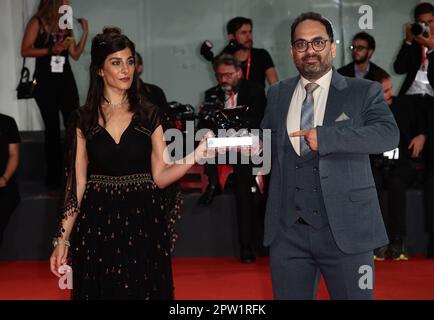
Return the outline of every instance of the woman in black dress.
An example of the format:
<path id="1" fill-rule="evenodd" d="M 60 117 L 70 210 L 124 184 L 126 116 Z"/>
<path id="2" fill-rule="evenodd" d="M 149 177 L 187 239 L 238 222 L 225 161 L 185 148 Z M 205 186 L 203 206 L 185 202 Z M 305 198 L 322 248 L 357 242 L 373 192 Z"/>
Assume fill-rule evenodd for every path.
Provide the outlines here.
<path id="1" fill-rule="evenodd" d="M 34 92 L 34 96 L 44 122 L 45 130 L 46 184 L 53 187 L 59 186 L 61 181 L 62 165 L 62 153 L 60 131 L 59 110 L 62 115 L 65 126 L 71 113 L 79 107 L 79 97 L 76 84 L 69 60 L 69 56 L 78 61 L 84 49 L 88 34 L 88 22 L 84 19 L 79 19 L 83 32 L 80 40 L 76 43 L 73 31 L 68 29 L 64 30 L 59 30 L 59 22 L 60 16 L 58 12 L 61 6 L 70 4 L 70 0 L 41 0 L 37 12 L 31 19 L 28 24 L 23 38 L 21 52 L 23 57 L 31 57 L 36 58 L 35 73 L 37 84 Z"/>
<path id="2" fill-rule="evenodd" d="M 135 69 L 135 45 L 117 29 L 105 28 L 103 33 L 96 36 L 92 43 L 92 60 L 90 68 L 90 86 L 86 103 L 73 117 L 68 132 L 68 159 L 67 180 L 60 227 L 54 242 L 55 246 L 51 259 L 51 271 L 59 277 L 58 268 L 67 263 L 68 252 L 72 256 L 73 288 L 72 299 L 151 299 L 164 300 L 173 298 L 173 287 L 170 252 L 171 233 L 168 226 L 172 224 L 174 217 L 165 215 L 166 207 L 161 190 L 181 178 L 196 161 L 207 156 L 205 139 L 201 142 L 195 152 L 176 164 L 167 164 L 165 144 L 157 106 L 151 105 L 137 89 Z"/>
<path id="3" fill-rule="evenodd" d="M 12 213 L 20 202 L 20 197 L 17 184 L 15 180 L 14 175 L 18 167 L 19 161 L 19 153 L 20 135 L 15 120 L 11 117 L 0 114 L 0 249 L 2 246 L 3 235 Z"/>

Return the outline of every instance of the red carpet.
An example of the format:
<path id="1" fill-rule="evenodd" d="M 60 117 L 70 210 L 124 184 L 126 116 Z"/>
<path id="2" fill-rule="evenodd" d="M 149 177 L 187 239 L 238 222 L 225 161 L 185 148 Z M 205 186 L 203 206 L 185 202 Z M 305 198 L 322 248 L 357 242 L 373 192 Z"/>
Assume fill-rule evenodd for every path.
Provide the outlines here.
<path id="1" fill-rule="evenodd" d="M 174 274 L 177 300 L 255 300 L 272 299 L 271 283 L 267 259 L 260 259 L 256 264 L 248 265 L 241 265 L 236 258 L 174 258 Z M 385 300 L 393 299 L 412 300 L 416 299 L 427 300 L 434 300 L 434 260 L 412 259 L 406 262 L 397 262 L 389 261 L 376 263 L 376 299 Z M 0 262 L 0 300 L 45 300 L 68 299 L 69 293 L 58 289 L 56 279 L 49 271 L 48 260 L 38 262 Z M 318 299 L 328 299 L 327 290 L 322 282 L 318 295 Z"/>

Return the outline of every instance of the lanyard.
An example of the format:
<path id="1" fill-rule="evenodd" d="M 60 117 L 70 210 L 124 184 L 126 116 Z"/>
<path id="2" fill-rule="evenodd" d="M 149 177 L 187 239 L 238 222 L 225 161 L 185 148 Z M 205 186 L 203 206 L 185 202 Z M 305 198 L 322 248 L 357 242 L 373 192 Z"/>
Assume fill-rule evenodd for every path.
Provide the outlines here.
<path id="1" fill-rule="evenodd" d="M 65 34 L 65 31 L 61 31 L 63 32 L 58 32 L 57 35 L 53 32 L 51 33 L 52 39 L 54 44 L 57 43 L 61 44 L 63 42 Z"/>
<path id="2" fill-rule="evenodd" d="M 251 49 L 249 49 L 248 60 L 247 67 L 246 76 L 246 80 L 249 80 L 251 67 Z"/>
<path id="3" fill-rule="evenodd" d="M 426 67 L 427 58 L 426 53 L 426 49 L 423 45 L 422 47 L 422 70 L 425 71 L 426 71 L 427 68 Z"/>

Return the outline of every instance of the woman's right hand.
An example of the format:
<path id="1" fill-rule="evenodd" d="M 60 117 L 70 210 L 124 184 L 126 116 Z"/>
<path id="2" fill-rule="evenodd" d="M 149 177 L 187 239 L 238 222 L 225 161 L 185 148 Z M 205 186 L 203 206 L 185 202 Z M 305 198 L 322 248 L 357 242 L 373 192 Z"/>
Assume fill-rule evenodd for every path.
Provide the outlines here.
<path id="1" fill-rule="evenodd" d="M 50 258 L 50 266 L 51 272 L 55 275 L 60 278 L 62 276 L 59 272 L 59 268 L 63 265 L 66 265 L 67 261 L 68 252 L 68 248 L 67 246 L 63 244 L 58 244 L 54 249 L 52 254 Z"/>
<path id="2" fill-rule="evenodd" d="M 58 43 L 56 43 L 52 46 L 51 51 L 51 53 L 54 55 L 58 55 L 65 51 L 68 48 L 66 48 L 62 45 Z"/>

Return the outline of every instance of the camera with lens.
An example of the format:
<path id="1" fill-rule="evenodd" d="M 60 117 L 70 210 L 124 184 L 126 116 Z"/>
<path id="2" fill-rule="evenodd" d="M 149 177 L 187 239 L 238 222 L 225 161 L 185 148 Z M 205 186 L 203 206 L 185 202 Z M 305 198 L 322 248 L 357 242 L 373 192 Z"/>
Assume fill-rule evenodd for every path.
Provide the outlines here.
<path id="1" fill-rule="evenodd" d="M 207 61 L 212 62 L 214 61 L 215 57 L 213 50 L 212 50 L 214 46 L 212 42 L 208 40 L 205 40 L 201 46 L 200 51 L 201 56 L 203 56 Z M 220 54 L 228 54 L 232 55 L 236 53 L 237 51 L 242 50 L 248 50 L 248 48 L 243 45 L 239 43 L 235 40 L 231 40 L 224 48 Z"/>
<path id="2" fill-rule="evenodd" d="M 202 127 L 206 127 L 216 132 L 220 129 L 228 130 L 231 129 L 238 131 L 239 130 L 246 127 L 246 121 L 242 121 L 242 115 L 246 113 L 250 108 L 247 106 L 238 106 L 234 108 L 230 109 L 224 109 L 224 103 L 216 96 L 211 96 L 210 100 L 203 103 L 200 109 L 198 117 L 202 125 Z"/>
<path id="3" fill-rule="evenodd" d="M 412 24 L 411 28 L 411 32 L 415 37 L 423 35 L 421 36 L 423 36 L 427 35 L 429 32 L 429 26 L 425 23 L 421 22 L 417 22 L 417 23 Z"/>
<path id="4" fill-rule="evenodd" d="M 174 102 L 168 102 L 169 108 L 165 110 L 163 118 L 164 118 L 167 128 L 173 128 L 181 130 L 185 133 L 187 121 L 195 121 L 195 110 L 192 105 L 187 104 L 183 104 L 174 101 Z"/>
<path id="5" fill-rule="evenodd" d="M 212 50 L 214 45 L 213 44 L 211 41 L 207 40 L 203 42 L 200 49 L 200 53 L 207 61 L 212 62 L 214 61 L 214 56 L 215 56 Z"/>

